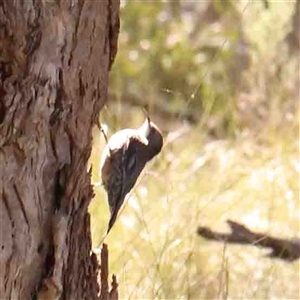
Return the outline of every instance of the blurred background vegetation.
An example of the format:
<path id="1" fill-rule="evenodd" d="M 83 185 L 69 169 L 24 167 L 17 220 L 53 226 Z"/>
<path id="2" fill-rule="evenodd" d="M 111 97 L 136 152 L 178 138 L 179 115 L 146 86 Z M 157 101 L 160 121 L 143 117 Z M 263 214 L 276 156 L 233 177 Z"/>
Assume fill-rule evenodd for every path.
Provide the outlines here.
<path id="1" fill-rule="evenodd" d="M 161 154 L 148 165 L 124 206 L 115 226 L 105 241 L 109 245 L 111 270 L 118 275 L 120 299 L 246 299 L 299 299 L 299 262 L 290 263 L 266 258 L 267 251 L 249 246 L 224 245 L 207 241 L 196 235 L 197 226 L 209 226 L 216 230 L 227 231 L 226 219 L 231 218 L 255 230 L 281 237 L 299 237 L 299 84 L 299 13 L 300 1 L 257 0 L 253 1 L 188 1 L 178 0 L 166 1 L 126 0 L 121 3 L 121 29 L 119 39 L 119 50 L 111 74 L 109 100 L 101 115 L 101 122 L 106 125 L 108 136 L 125 127 L 138 127 L 144 120 L 143 107 L 147 105 L 151 117 L 164 132 L 165 145 Z M 96 251 L 106 231 L 109 214 L 105 193 L 100 183 L 99 160 L 105 142 L 99 131 L 95 130 L 91 160 L 96 195 L 91 205 L 93 242 Z"/>

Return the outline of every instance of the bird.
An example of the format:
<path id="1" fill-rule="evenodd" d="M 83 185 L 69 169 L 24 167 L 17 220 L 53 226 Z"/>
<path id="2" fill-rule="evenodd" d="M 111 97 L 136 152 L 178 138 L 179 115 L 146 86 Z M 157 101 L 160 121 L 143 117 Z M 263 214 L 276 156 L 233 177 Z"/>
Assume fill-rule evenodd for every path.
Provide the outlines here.
<path id="1" fill-rule="evenodd" d="M 124 129 L 117 132 L 110 137 L 104 149 L 102 155 L 100 164 L 102 184 L 106 190 L 110 212 L 110 217 L 106 234 L 107 235 L 115 223 L 117 216 L 126 196 L 134 186 L 139 176 L 147 163 L 158 154 L 160 153 L 163 146 L 163 138 L 162 133 L 158 126 L 151 121 L 148 115 L 143 124 L 138 129 Z"/>

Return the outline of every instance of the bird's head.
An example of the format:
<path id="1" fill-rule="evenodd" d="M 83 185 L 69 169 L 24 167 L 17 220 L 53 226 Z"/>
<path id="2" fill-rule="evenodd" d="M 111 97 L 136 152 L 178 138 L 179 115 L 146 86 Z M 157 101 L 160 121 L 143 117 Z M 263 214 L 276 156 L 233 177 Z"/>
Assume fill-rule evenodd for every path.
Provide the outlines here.
<path id="1" fill-rule="evenodd" d="M 145 137 L 148 143 L 147 148 L 147 159 L 149 160 L 153 158 L 155 156 L 161 151 L 163 144 L 163 137 L 161 132 L 157 125 L 152 122 L 151 121 L 149 117 L 148 115 L 145 121 L 141 126 L 141 127 L 137 129 L 142 136 Z"/>

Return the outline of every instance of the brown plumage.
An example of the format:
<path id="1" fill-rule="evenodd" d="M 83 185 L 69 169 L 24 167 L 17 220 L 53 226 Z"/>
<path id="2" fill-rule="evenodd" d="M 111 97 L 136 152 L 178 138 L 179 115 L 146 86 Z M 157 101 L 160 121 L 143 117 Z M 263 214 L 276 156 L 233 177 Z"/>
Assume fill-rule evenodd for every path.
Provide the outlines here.
<path id="1" fill-rule="evenodd" d="M 147 162 L 149 161 L 160 152 L 163 145 L 163 140 L 161 132 L 155 124 L 150 121 L 149 116 L 140 128 L 136 129 L 124 129 L 114 134 L 109 140 L 104 150 L 101 161 L 101 168 L 102 182 L 108 196 L 108 201 L 111 215 L 108 226 L 107 233 L 108 234 L 115 222 L 119 211 L 123 203 L 126 196 L 134 186 L 139 176 Z"/>

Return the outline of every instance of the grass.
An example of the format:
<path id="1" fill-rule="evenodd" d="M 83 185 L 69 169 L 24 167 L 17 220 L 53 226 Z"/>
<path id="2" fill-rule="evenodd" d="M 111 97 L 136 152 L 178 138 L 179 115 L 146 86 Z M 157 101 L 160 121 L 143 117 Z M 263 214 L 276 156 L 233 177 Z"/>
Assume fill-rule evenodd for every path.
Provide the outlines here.
<path id="1" fill-rule="evenodd" d="M 299 58 L 290 56 L 282 40 L 289 29 L 294 1 L 269 1 L 270 9 L 262 9 L 262 1 L 251 1 L 246 10 L 244 1 L 236 4 L 242 15 L 243 25 L 250 47 L 250 65 L 242 75 L 244 84 L 243 91 L 236 91 L 232 95 L 226 94 L 226 112 L 231 118 L 233 133 L 212 140 L 205 126 L 219 117 L 213 114 L 212 106 L 220 104 L 217 98 L 210 102 L 199 125 L 190 127 L 180 124 L 179 128 L 170 125 L 171 131 L 165 131 L 165 145 L 161 154 L 148 165 L 124 206 L 113 229 L 105 241 L 109 245 L 110 257 L 110 271 L 118 276 L 120 299 L 299 299 L 299 262 L 288 263 L 266 257 L 267 250 L 251 246 L 226 245 L 207 241 L 196 235 L 197 226 L 208 226 L 215 230 L 228 231 L 226 220 L 231 219 L 241 223 L 254 230 L 280 237 L 299 237 L 299 125 L 297 80 L 299 76 Z M 109 212 L 104 188 L 97 184 L 94 189 L 96 195 L 90 206 L 93 243 L 95 249 L 99 247 L 107 228 Z M 130 109 L 124 114 L 120 105 L 111 107 L 101 115 L 101 119 L 118 120 L 116 128 L 111 129 L 108 135 L 121 128 L 139 126 L 143 120 L 143 112 Z M 95 131 L 91 163 L 93 167 L 93 183 L 101 182 L 99 166 L 100 155 L 105 143 L 99 132 Z M 158 126 L 164 127 L 166 121 L 157 119 Z M 119 79 L 131 80 L 119 73 Z M 119 51 L 127 47 L 123 42 Z M 145 91 L 150 93 L 147 81 Z M 220 87 L 226 93 L 225 86 Z M 155 93 L 154 99 L 160 99 Z M 135 82 L 139 87 L 141 82 Z"/>
<path id="2" fill-rule="evenodd" d="M 229 140 L 211 140 L 197 128 L 189 128 L 176 138 L 173 132 L 166 134 L 166 144 L 161 155 L 149 164 L 128 200 L 111 233 L 105 240 L 109 247 L 111 272 L 117 274 L 121 299 L 206 299 L 218 298 L 237 299 L 241 298 L 266 299 L 299 299 L 299 262 L 287 263 L 266 258 L 267 251 L 249 246 L 225 246 L 220 243 L 208 242 L 196 235 L 197 226 L 209 226 L 216 230 L 227 231 L 226 219 L 231 219 L 243 223 L 251 229 L 282 237 L 293 237 L 299 235 L 299 169 L 297 116 L 294 115 L 294 126 L 274 132 L 266 130 L 260 134 L 243 136 Z M 104 190 L 99 186 L 95 188 L 96 196 L 90 207 L 92 218 L 92 231 L 94 246 L 98 246 L 105 232 L 109 215 Z M 91 160 L 94 166 L 93 181 L 99 181 L 99 154 L 104 143 L 99 139 L 99 134 L 95 134 L 95 146 Z"/>

